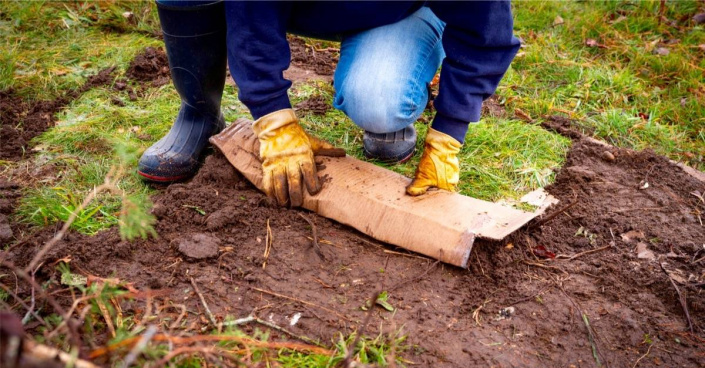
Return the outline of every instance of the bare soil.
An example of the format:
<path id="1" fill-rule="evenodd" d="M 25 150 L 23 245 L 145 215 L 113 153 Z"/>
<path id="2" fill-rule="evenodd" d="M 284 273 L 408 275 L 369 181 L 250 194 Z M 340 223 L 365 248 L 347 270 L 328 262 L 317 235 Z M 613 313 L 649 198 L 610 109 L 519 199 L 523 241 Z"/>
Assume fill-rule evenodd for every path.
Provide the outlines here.
<path id="1" fill-rule="evenodd" d="M 18 161 L 30 153 L 29 144 L 30 140 L 42 133 L 54 124 L 56 120 L 55 114 L 72 101 L 85 92 L 97 86 L 106 85 L 113 82 L 112 74 L 115 68 L 111 67 L 103 70 L 88 79 L 82 87 L 68 92 L 53 100 L 44 100 L 33 102 L 29 102 L 20 96 L 15 95 L 13 90 L 0 91 L 0 143 L 0 160 Z"/>
<path id="2" fill-rule="evenodd" d="M 156 87 L 164 85 L 170 82 L 170 71 L 167 57 L 164 49 L 160 48 L 147 47 L 133 59 L 128 68 L 126 73 L 127 77 L 133 80 Z"/>
<path id="3" fill-rule="evenodd" d="M 423 367 L 466 367 L 470 366 L 531 367 L 633 367 L 687 367 L 705 366 L 705 229 L 703 225 L 705 184 L 651 151 L 638 152 L 595 144 L 570 128 L 570 121 L 555 118 L 545 126 L 573 137 L 573 146 L 554 184 L 545 189 L 562 202 L 502 242 L 477 241 L 468 270 L 452 267 L 375 241 L 347 227 L 305 211 L 275 207 L 236 172 L 218 152 L 208 157 L 198 175 L 189 182 L 167 186 L 153 198 L 159 238 L 132 242 L 122 241 L 116 228 L 91 237 L 70 233 L 47 254 L 45 265 L 69 256 L 72 271 L 102 277 L 116 277 L 140 290 L 158 292 L 151 300 L 159 306 L 184 304 L 189 311 L 187 325 L 206 326 L 208 322 L 191 280 L 197 284 L 217 321 L 228 316 L 238 318 L 253 315 L 330 346 L 342 335 L 361 330 L 367 336 L 405 334 L 408 347 L 394 352 Z M 26 266 L 40 247 L 55 233 L 53 227 L 25 237 L 0 256 L 20 267 Z M 70 294 L 60 292 L 55 267 L 43 266 L 35 276 L 62 305 L 73 303 Z M 366 311 L 360 308 L 380 290 L 387 290 L 394 313 L 377 306 Z M 123 306 L 123 312 L 141 318 L 146 311 L 144 298 Z M 16 186 L 0 184 L 0 209 L 5 198 L 11 211 Z M 22 296 L 30 295 L 29 285 L 19 282 L 17 291 Z M 279 331 L 271 330 L 272 340 L 293 339 Z M 314 232 L 323 255 L 317 254 L 313 242 Z M 264 255 L 268 239 L 273 243 L 268 259 Z M 106 337 L 96 337 L 95 344 L 106 344 Z M 52 308 L 39 300 L 44 314 Z M 361 325 L 369 312 L 372 317 L 366 326 Z M 262 326 L 244 325 L 246 332 Z M 291 326 L 297 312 L 302 317 Z M 315 230 L 302 216 L 314 222 Z M 164 308 L 164 317 L 173 312 Z"/>

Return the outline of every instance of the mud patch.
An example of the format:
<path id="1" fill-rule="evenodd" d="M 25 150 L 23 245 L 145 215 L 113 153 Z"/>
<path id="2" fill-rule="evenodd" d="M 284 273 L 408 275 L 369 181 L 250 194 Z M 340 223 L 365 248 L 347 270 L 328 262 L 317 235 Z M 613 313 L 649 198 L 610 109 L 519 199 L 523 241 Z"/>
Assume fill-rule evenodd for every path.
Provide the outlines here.
<path id="1" fill-rule="evenodd" d="M 413 349 L 396 353 L 423 366 L 449 367 L 484 366 L 593 366 L 595 349 L 601 362 L 609 366 L 630 366 L 650 348 L 647 340 L 658 344 L 639 364 L 670 366 L 699 366 L 705 364 L 701 347 L 705 334 L 704 251 L 705 229 L 699 221 L 705 205 L 690 192 L 705 192 L 704 185 L 654 153 L 613 150 L 614 161 L 603 159 L 604 147 L 577 139 L 549 192 L 562 201 L 557 207 L 501 243 L 476 242 L 469 271 L 436 264 L 431 260 L 382 245 L 342 225 L 311 214 L 326 261 L 318 257 L 312 245 L 312 227 L 293 210 L 272 207 L 263 195 L 244 182 L 220 154 L 211 155 L 192 182 L 171 185 L 154 198 L 159 238 L 131 243 L 122 241 L 115 229 L 90 237 L 72 234 L 49 252 L 46 264 L 70 255 L 72 270 L 104 277 L 115 276 L 143 290 L 160 288 L 166 297 L 183 302 L 189 310 L 201 310 L 200 301 L 191 288 L 191 276 L 198 285 L 217 319 L 257 315 L 330 346 L 339 333 L 347 334 L 359 328 L 367 312 L 360 309 L 376 290 L 387 290 L 394 313 L 376 306 L 366 332 L 367 336 L 406 334 Z M 202 260 L 186 257 L 172 245 L 201 233 L 219 243 L 217 258 Z M 10 261 L 23 267 L 52 232 L 47 231 L 27 239 L 8 254 Z M 660 269 L 661 262 L 685 296 L 695 330 L 691 335 L 670 278 Z M 263 267 L 268 222 L 273 242 L 267 265 Z M 49 278 L 52 270 L 45 266 L 37 276 L 41 281 Z M 640 241 L 654 256 L 639 258 Z M 540 247 L 558 255 L 552 259 L 537 251 Z M 302 314 L 295 326 L 289 326 L 292 314 Z M 272 293 L 285 295 L 310 305 L 276 297 Z M 271 339 L 289 338 L 274 330 Z M 20 285 L 20 295 L 29 295 L 28 287 Z M 189 322 L 207 324 L 194 315 Z M 246 332 L 252 332 L 255 326 L 242 326 Z"/>
<path id="2" fill-rule="evenodd" d="M 316 115 L 325 115 L 328 111 L 332 109 L 331 102 L 326 98 L 320 95 L 316 95 L 311 97 L 296 104 L 294 108 L 298 113 L 305 114 L 310 113 Z"/>
<path id="3" fill-rule="evenodd" d="M 127 77 L 133 80 L 144 83 L 148 83 L 152 86 L 157 87 L 167 84 L 170 80 L 170 71 L 167 57 L 165 51 L 161 48 L 147 47 L 132 60 L 126 73 Z"/>
<path id="4" fill-rule="evenodd" d="M 29 151 L 28 145 L 31 139 L 37 136 L 53 126 L 56 120 L 55 114 L 75 99 L 87 91 L 95 87 L 110 84 L 113 80 L 114 66 L 103 70 L 89 78 L 82 87 L 66 93 L 62 96 L 54 100 L 29 103 L 20 96 L 16 96 L 12 90 L 0 92 L 0 116 L 1 120 L 0 133 L 0 159 L 14 161 L 18 161 L 27 155 Z"/>
<path id="5" fill-rule="evenodd" d="M 313 46 L 307 45 L 303 39 L 292 36 L 288 37 L 291 53 L 291 63 L 300 68 L 314 72 L 319 75 L 326 76 L 333 76 L 339 59 L 339 50 L 335 48 L 317 49 Z"/>

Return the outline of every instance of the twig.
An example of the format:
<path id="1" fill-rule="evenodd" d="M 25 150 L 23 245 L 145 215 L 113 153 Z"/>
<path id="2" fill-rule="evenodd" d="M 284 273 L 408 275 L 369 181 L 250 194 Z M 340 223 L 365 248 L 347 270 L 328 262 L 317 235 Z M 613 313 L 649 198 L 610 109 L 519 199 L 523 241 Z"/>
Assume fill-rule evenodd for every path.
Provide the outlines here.
<path id="1" fill-rule="evenodd" d="M 53 309 L 64 317 L 64 322 L 68 327 L 68 334 L 70 335 L 72 342 L 75 347 L 79 347 L 81 343 L 81 339 L 75 324 L 70 321 L 71 316 L 66 314 L 65 310 L 57 303 L 55 299 L 48 295 L 44 289 L 39 285 L 23 270 L 18 268 L 10 261 L 2 261 L 0 264 L 10 269 L 30 284 L 34 288 L 38 291 L 41 296 L 51 305 Z"/>
<path id="2" fill-rule="evenodd" d="M 67 220 L 63 225 L 59 232 L 56 233 L 53 238 L 48 241 L 33 258 L 25 269 L 25 273 L 36 268 L 37 264 L 52 247 L 63 238 L 68 230 L 79 214 L 97 195 L 103 191 L 116 191 L 117 189 L 113 181 L 113 175 L 114 169 L 111 169 L 109 173 L 106 175 L 104 183 L 99 186 L 94 188 L 86 197 L 82 203 L 72 212 Z M 119 177 L 119 172 L 116 177 Z"/>
<path id="3" fill-rule="evenodd" d="M 276 330 L 307 343 L 324 348 L 326 347 L 319 342 L 307 337 L 302 335 L 298 335 L 284 328 L 256 317 L 252 320 L 255 322 L 265 326 Z"/>
<path id="4" fill-rule="evenodd" d="M 562 259 L 571 260 L 575 259 L 584 255 L 590 254 L 602 251 L 612 247 L 611 243 L 607 245 L 602 247 L 590 250 L 585 251 L 571 256 L 569 255 L 562 255 L 560 254 L 555 257 L 558 259 Z"/>
<path id="5" fill-rule="evenodd" d="M 187 353 L 200 353 L 207 354 L 216 353 L 220 353 L 220 350 L 215 347 L 205 347 L 198 346 L 194 347 L 181 347 L 176 349 L 172 351 L 154 364 L 154 367 L 162 367 L 166 365 L 169 361 L 179 355 Z"/>
<path id="6" fill-rule="evenodd" d="M 422 259 L 425 260 L 429 260 L 430 258 L 410 253 L 400 252 L 384 249 L 383 252 L 389 254 L 397 255 L 406 257 Z"/>
<path id="7" fill-rule="evenodd" d="M 479 314 L 482 309 L 490 302 L 493 300 L 491 299 L 487 299 L 477 308 L 473 311 L 472 316 L 474 320 L 478 326 L 481 326 L 481 324 L 479 320 L 480 315 Z"/>
<path id="8" fill-rule="evenodd" d="M 694 264 L 699 262 L 705 259 L 705 256 L 704 256 L 700 258 L 691 262 L 691 264 Z"/>
<path id="9" fill-rule="evenodd" d="M 35 300 L 35 291 L 34 287 L 31 287 L 31 303 L 29 308 L 27 312 L 22 320 L 23 325 L 27 323 L 32 315 L 34 314 Z M 37 269 L 41 267 L 41 263 L 32 273 L 32 280 L 34 284 L 35 282 L 35 276 Z"/>
<path id="10" fill-rule="evenodd" d="M 306 301 L 274 292 L 244 284 L 238 284 L 240 285 L 262 293 L 266 294 L 280 298 L 289 300 L 320 309 L 328 312 L 337 316 L 338 317 L 347 321 L 352 322 L 348 317 L 326 307 L 320 306 L 316 304 Z"/>
<path id="11" fill-rule="evenodd" d="M 2 283 L 0 283 L 0 288 L 10 295 L 11 296 L 24 308 L 29 311 L 31 310 L 30 308 L 22 299 L 6 286 Z M 52 328 L 47 322 L 42 319 L 42 317 L 32 310 L 31 315 L 33 316 L 49 330 Z"/>
<path id="12" fill-rule="evenodd" d="M 694 333 L 694 329 L 687 305 L 687 302 L 685 298 L 681 293 L 678 287 L 665 268 L 662 263 L 659 262 L 660 267 L 665 274 L 676 291 L 678 296 L 679 301 L 681 305 L 687 320 L 688 325 L 690 333 Z"/>
<path id="13" fill-rule="evenodd" d="M 96 298 L 96 302 L 101 313 L 106 323 L 106 325 L 110 334 L 112 338 L 116 338 L 116 331 L 111 319 L 111 317 L 104 303 L 100 298 Z"/>
<path id="14" fill-rule="evenodd" d="M 632 367 L 633 368 L 635 368 L 641 360 L 648 356 L 652 347 L 656 342 L 654 340 L 649 346 L 646 353 L 636 360 L 636 361 Z"/>
<path id="15" fill-rule="evenodd" d="M 592 350 L 593 356 L 595 360 L 598 367 L 601 367 L 602 365 L 600 361 L 598 352 L 594 336 L 589 321 L 587 314 L 583 312 L 582 315 L 583 322 L 585 323 L 588 333 L 589 342 L 590 342 Z"/>
<path id="16" fill-rule="evenodd" d="M 194 279 L 191 276 L 190 280 L 194 290 L 197 294 L 199 297 L 201 302 L 205 309 L 207 315 L 213 327 L 218 328 L 218 324 L 214 316 L 208 306 L 203 295 L 198 288 Z"/>
<path id="17" fill-rule="evenodd" d="M 181 337 L 164 334 L 157 334 L 153 336 L 152 341 L 159 342 L 170 342 L 174 344 L 189 344 L 197 342 L 218 342 L 229 341 L 252 347 L 272 349 L 276 350 L 281 349 L 287 349 L 302 352 L 309 352 L 322 355 L 333 356 L 333 351 L 319 347 L 300 343 L 288 342 L 271 342 L 256 340 L 251 338 L 232 335 L 198 335 L 185 337 Z M 131 337 L 123 340 L 109 346 L 93 350 L 88 356 L 89 359 L 94 359 L 126 346 L 131 346 L 139 341 L 140 337 Z"/>
<path id="18" fill-rule="evenodd" d="M 533 227 L 539 227 L 550 221 L 562 213 L 566 211 L 578 203 L 578 200 L 575 200 L 572 202 L 548 216 L 538 221 Z"/>
<path id="19" fill-rule="evenodd" d="M 599 357 L 602 355 L 599 348 L 597 344 L 597 340 L 593 330 L 589 322 L 587 314 L 582 311 L 580 307 L 573 299 L 565 290 L 559 283 L 557 285 L 560 291 L 566 296 L 573 306 L 580 314 L 583 321 L 586 326 L 589 340 L 591 344 L 592 352 L 598 366 L 599 367 L 603 366 L 600 362 Z M 603 359 L 607 362 L 607 359 Z"/>
<path id="20" fill-rule="evenodd" d="M 73 355 L 49 346 L 40 344 L 28 339 L 24 339 L 24 354 L 27 354 L 45 362 L 58 361 L 66 366 L 72 366 L 76 368 L 97 368 L 99 367 L 86 360 L 80 359 Z"/>
<path id="21" fill-rule="evenodd" d="M 566 276 L 570 276 L 570 273 L 558 267 L 545 265 L 540 263 L 525 261 L 527 260 L 523 260 L 523 264 L 524 263 L 528 265 L 534 266 L 546 269 L 552 269 L 557 270 L 561 272 Z"/>
<path id="22" fill-rule="evenodd" d="M 266 226 L 266 236 L 265 243 L 264 260 L 262 264 L 262 268 L 265 270 L 272 247 L 273 242 L 273 238 L 271 229 L 270 224 L 270 219 L 267 219 Z"/>
<path id="23" fill-rule="evenodd" d="M 313 236 L 312 244 L 317 255 L 323 260 L 325 260 L 325 256 L 321 250 L 319 243 L 318 244 L 317 228 L 313 221 L 308 218 L 301 213 L 299 211 L 298 216 L 305 220 L 311 227 L 312 229 L 312 238 Z"/>
<path id="24" fill-rule="evenodd" d="M 124 368 L 128 368 L 136 359 L 139 355 L 146 347 L 149 342 L 154 336 L 158 330 L 156 326 L 150 325 L 145 332 L 131 350 L 125 358 L 121 367 Z"/>

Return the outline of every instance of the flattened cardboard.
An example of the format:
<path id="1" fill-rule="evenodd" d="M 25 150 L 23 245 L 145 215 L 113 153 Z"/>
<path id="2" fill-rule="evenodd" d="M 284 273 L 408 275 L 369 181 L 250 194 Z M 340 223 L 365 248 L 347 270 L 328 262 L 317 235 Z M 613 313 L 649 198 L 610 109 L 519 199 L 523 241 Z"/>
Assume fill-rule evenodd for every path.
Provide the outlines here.
<path id="1" fill-rule="evenodd" d="M 435 258 L 447 263 L 466 268 L 475 237 L 500 240 L 543 212 L 548 205 L 557 201 L 548 195 L 536 212 L 527 212 L 450 192 L 438 190 L 419 197 L 412 197 L 405 194 L 405 189 L 411 179 L 378 166 L 348 156 L 340 158 L 323 158 L 325 167 L 318 172 L 324 183 L 323 190 L 313 197 L 305 193 L 303 207 L 320 215 L 350 226 L 378 240 Z M 252 121 L 239 119 L 221 133 L 211 138 L 211 142 L 222 151 L 232 165 L 257 187 L 262 189 L 262 175 L 258 141 L 251 129 Z"/>

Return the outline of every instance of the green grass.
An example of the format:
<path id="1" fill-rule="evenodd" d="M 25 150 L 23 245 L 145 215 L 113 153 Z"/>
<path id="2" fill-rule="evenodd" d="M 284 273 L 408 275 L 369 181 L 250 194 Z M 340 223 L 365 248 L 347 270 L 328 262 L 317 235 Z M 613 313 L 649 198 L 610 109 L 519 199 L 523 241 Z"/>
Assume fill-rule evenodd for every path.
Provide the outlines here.
<path id="1" fill-rule="evenodd" d="M 705 11 L 702 1 L 667 1 L 663 20 L 659 16 L 659 1 L 591 1 L 585 2 L 563 1 L 518 1 L 514 3 L 516 33 L 525 43 L 498 91 L 506 101 L 509 111 L 520 109 L 535 118 L 557 114 L 575 118 L 579 126 L 587 132 L 616 145 L 637 149 L 650 148 L 675 160 L 683 161 L 700 169 L 704 169 L 705 141 L 705 49 L 705 25 L 696 25 L 690 20 L 694 14 Z M 653 53 L 659 46 L 669 50 L 668 56 Z M 587 47 L 587 39 L 594 40 L 603 47 Z M 561 16 L 565 23 L 554 26 L 555 16 Z"/>
<path id="2" fill-rule="evenodd" d="M 14 89 L 16 93 L 32 100 L 54 98 L 62 92 L 80 87 L 88 76 L 110 66 L 119 65 L 122 71 L 143 47 L 160 45 L 160 41 L 145 34 L 158 27 L 155 11 L 149 2 L 133 2 L 122 4 L 85 2 L 3 1 L 0 10 L 0 60 L 0 90 Z M 134 13 L 133 21 L 129 21 L 121 14 L 129 10 Z"/>

